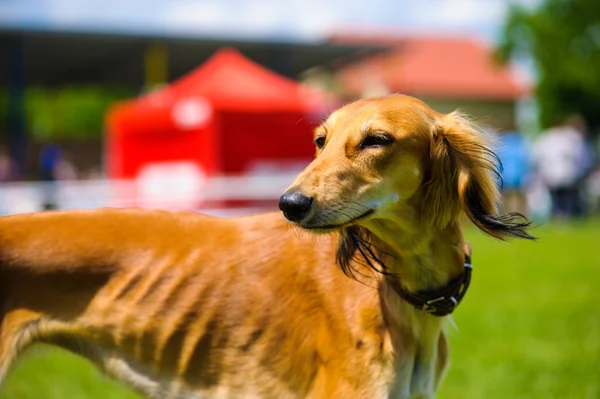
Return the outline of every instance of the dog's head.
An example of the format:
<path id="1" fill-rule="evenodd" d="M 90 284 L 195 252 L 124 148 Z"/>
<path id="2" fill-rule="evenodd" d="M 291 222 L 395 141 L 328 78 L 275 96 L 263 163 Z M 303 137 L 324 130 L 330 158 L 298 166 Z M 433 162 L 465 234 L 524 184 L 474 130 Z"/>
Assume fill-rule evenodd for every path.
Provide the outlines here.
<path id="1" fill-rule="evenodd" d="M 396 95 L 387 97 L 363 100 L 348 105 L 332 113 L 326 121 L 315 130 L 316 158 L 295 180 L 282 196 L 279 205 L 287 218 L 304 229 L 320 232 L 342 229 L 353 225 L 367 226 L 372 219 L 392 219 L 401 223 L 403 217 L 418 218 L 420 223 L 440 230 L 454 222 L 463 212 L 481 231 L 498 238 L 510 236 L 531 238 L 526 231 L 527 223 L 515 215 L 500 216 L 497 211 L 499 174 L 497 158 L 490 148 L 487 136 L 480 131 L 460 113 L 442 114 L 435 112 L 422 102 L 407 96 Z"/>

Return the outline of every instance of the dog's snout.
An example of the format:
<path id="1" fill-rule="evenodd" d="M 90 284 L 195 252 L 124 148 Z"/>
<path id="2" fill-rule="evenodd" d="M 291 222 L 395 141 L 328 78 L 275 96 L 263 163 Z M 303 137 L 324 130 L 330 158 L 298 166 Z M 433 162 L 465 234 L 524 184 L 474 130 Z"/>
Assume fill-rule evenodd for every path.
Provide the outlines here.
<path id="1" fill-rule="evenodd" d="M 297 191 L 285 192 L 280 198 L 279 203 L 279 208 L 287 219 L 294 222 L 300 222 L 309 212 L 313 202 L 313 199 Z"/>

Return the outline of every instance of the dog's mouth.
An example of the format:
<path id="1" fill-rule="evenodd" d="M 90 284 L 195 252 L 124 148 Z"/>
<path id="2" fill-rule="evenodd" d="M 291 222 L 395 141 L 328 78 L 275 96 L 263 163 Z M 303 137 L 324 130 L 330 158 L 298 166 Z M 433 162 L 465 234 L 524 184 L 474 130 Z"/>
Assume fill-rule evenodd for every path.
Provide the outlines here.
<path id="1" fill-rule="evenodd" d="M 298 226 L 306 230 L 317 231 L 327 231 L 338 230 L 347 227 L 367 218 L 374 214 L 376 210 L 374 209 L 370 209 L 362 214 L 343 223 L 339 224 L 316 225 L 308 223 L 306 224 L 300 223 Z"/>

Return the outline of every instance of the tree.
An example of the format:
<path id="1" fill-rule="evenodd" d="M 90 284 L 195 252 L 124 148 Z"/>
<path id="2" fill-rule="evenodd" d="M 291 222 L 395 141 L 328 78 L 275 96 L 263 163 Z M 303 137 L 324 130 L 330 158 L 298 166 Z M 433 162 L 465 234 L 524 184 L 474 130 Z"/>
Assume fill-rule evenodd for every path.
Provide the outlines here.
<path id="1" fill-rule="evenodd" d="M 592 131 L 600 130 L 600 0 L 545 0 L 534 9 L 527 9 L 520 6 L 512 6 L 504 26 L 501 42 L 496 50 L 501 61 L 506 61 L 512 57 L 529 56 L 533 59 L 538 77 L 535 93 L 540 111 L 540 122 L 542 126 L 547 127 L 572 114 L 579 114 L 585 119 Z"/>

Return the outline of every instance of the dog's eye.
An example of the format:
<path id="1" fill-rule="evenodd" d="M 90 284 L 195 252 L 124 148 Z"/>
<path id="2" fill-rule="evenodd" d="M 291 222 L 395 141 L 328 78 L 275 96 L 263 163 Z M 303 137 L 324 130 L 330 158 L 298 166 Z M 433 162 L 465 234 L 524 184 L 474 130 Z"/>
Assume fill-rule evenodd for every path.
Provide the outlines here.
<path id="1" fill-rule="evenodd" d="M 387 146 L 393 143 L 394 139 L 390 136 L 386 134 L 373 134 L 368 136 L 364 138 L 360 145 L 361 148 L 374 147 L 382 147 Z"/>
<path id="2" fill-rule="evenodd" d="M 326 138 L 323 136 L 322 136 L 315 139 L 314 142 L 318 149 L 324 148 L 323 147 L 325 143 Z"/>

